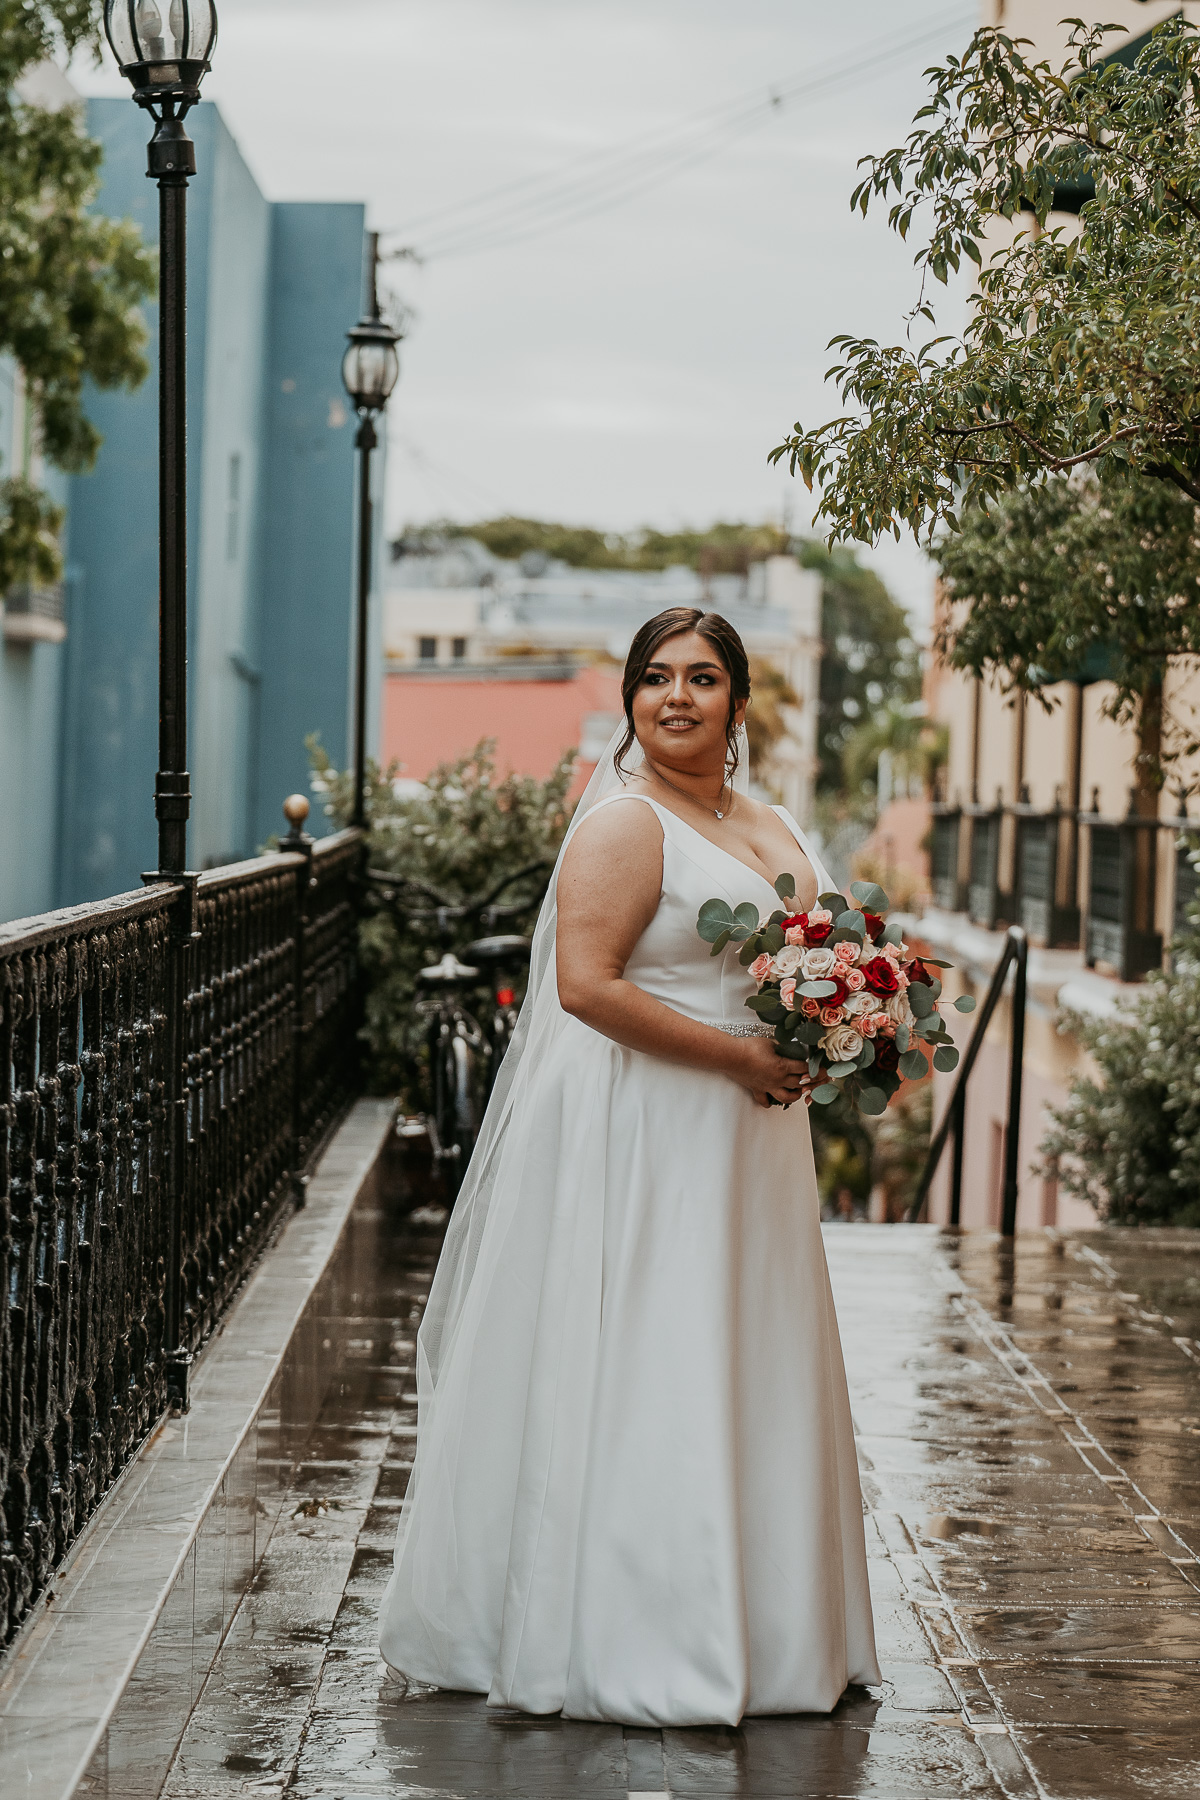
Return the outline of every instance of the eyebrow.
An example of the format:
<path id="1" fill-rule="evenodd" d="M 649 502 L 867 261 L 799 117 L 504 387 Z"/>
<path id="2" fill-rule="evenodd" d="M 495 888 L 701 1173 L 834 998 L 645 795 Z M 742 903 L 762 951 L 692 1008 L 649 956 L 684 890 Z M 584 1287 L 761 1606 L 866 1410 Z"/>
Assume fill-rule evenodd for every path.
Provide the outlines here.
<path id="1" fill-rule="evenodd" d="M 687 665 L 687 672 L 706 670 L 720 670 L 722 665 L 713 661 L 699 661 Z M 670 669 L 672 665 L 659 661 L 651 661 L 646 666 L 647 672 L 652 669 L 665 671 Z"/>

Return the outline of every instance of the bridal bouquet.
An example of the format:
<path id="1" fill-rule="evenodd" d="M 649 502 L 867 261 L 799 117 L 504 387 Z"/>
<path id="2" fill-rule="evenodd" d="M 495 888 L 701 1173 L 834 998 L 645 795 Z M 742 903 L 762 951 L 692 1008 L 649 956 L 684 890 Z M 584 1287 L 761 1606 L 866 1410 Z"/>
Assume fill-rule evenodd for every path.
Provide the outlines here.
<path id="1" fill-rule="evenodd" d="M 784 874 L 774 885 L 783 905 L 762 923 L 757 907 L 748 902 L 731 909 L 723 899 L 709 900 L 701 907 L 696 928 L 715 956 L 734 942 L 758 989 L 745 1003 L 763 1023 L 772 1026 L 779 1053 L 805 1062 L 816 1081 L 812 1101 L 827 1105 L 841 1093 L 864 1114 L 880 1115 L 905 1080 L 918 1081 L 928 1074 L 927 1049 L 938 1071 L 951 1071 L 960 1059 L 940 1012 L 941 980 L 934 971 L 950 966 L 932 958 L 915 956 L 904 942 L 899 925 L 886 922 L 889 899 L 877 884 L 857 881 L 849 886 L 855 907 L 840 893 L 826 893 L 806 914 L 788 910 L 796 895 L 794 877 Z M 976 1001 L 964 995 L 953 1003 L 959 1012 L 973 1011 Z"/>

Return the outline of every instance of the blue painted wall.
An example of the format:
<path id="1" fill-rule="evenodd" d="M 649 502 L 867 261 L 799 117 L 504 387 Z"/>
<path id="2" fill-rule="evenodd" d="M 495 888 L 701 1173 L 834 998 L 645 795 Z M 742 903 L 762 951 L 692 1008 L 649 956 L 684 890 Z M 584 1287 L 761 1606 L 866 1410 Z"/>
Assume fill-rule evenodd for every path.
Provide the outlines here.
<path id="1" fill-rule="evenodd" d="M 204 867 L 251 854 L 270 832 L 281 829 L 280 800 L 308 780 L 303 738 L 314 729 L 339 756 L 345 753 L 351 662 L 354 532 L 354 428 L 340 394 L 340 360 L 345 331 L 361 309 L 365 212 L 360 205 L 272 205 L 264 199 L 214 104 L 204 103 L 190 116 L 199 170 L 189 192 L 189 756 L 193 795 L 189 866 Z M 57 900 L 64 905 L 124 890 L 155 865 L 154 774 L 157 763 L 157 380 L 154 374 L 136 394 L 90 394 L 87 405 L 105 440 L 95 471 L 70 483 L 71 620 L 65 652 L 65 697 L 58 818 Z M 157 242 L 157 189 L 145 178 L 146 119 L 127 99 L 89 101 L 89 127 L 106 149 L 100 210 L 137 219 L 148 242 Z M 157 361 L 157 308 L 149 305 L 150 360 Z"/>

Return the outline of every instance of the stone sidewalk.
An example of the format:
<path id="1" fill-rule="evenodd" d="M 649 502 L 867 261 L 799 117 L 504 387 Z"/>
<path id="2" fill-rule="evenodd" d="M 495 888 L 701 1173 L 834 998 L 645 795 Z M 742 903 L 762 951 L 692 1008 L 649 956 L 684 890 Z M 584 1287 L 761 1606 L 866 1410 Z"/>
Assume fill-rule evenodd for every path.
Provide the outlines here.
<path id="1" fill-rule="evenodd" d="M 1200 1792 L 1200 1729 L 1194 1698 L 1200 1678 L 1200 1368 L 1200 1234 L 1033 1234 L 1009 1250 L 990 1237 L 957 1238 L 931 1227 L 826 1227 L 862 1461 L 883 1688 L 850 1691 L 833 1716 L 748 1720 L 740 1730 L 633 1731 L 490 1711 L 478 1697 L 429 1692 L 403 1698 L 383 1676 L 373 1637 L 415 1435 L 412 1344 L 440 1242 L 439 1215 L 426 1208 L 409 1218 L 361 1214 L 354 1228 L 375 1235 L 375 1286 L 355 1299 L 350 1360 L 328 1403 L 295 1488 L 193 1718 L 165 1791 L 170 1800 L 286 1795 L 292 1800 L 624 1799 L 625 1794 L 842 1800 L 965 1800 L 972 1796 L 1192 1799 Z"/>

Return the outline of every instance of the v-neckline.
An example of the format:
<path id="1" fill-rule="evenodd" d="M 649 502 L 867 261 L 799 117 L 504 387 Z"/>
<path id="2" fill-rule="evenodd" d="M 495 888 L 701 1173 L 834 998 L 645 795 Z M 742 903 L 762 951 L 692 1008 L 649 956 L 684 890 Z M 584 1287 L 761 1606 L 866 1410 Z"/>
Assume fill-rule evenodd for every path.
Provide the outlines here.
<path id="1" fill-rule="evenodd" d="M 782 903 L 772 880 L 731 852 L 709 839 L 695 827 L 661 802 L 652 802 L 658 805 L 686 829 L 715 851 L 761 882 L 770 889 L 777 903 Z M 819 891 L 820 882 L 813 865 L 790 822 L 775 806 L 770 809 L 783 819 L 801 854 L 817 881 Z"/>

